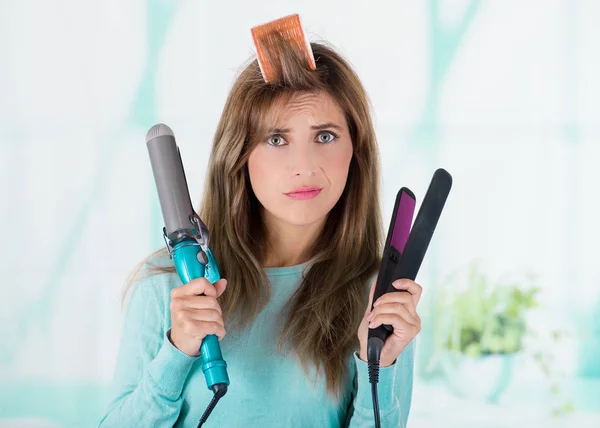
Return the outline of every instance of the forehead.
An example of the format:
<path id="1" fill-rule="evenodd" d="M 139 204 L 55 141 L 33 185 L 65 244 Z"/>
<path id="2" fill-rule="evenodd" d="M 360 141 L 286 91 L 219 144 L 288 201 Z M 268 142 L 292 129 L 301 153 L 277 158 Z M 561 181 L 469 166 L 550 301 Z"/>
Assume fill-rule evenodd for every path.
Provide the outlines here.
<path id="1" fill-rule="evenodd" d="M 345 116 L 344 112 L 336 100 L 330 95 L 322 90 L 318 92 L 307 92 L 295 93 L 277 98 L 270 106 L 265 117 L 268 118 L 266 127 L 282 127 L 286 124 L 294 121 L 299 118 L 306 119 L 317 122 L 335 122 L 342 126 L 344 121 Z"/>

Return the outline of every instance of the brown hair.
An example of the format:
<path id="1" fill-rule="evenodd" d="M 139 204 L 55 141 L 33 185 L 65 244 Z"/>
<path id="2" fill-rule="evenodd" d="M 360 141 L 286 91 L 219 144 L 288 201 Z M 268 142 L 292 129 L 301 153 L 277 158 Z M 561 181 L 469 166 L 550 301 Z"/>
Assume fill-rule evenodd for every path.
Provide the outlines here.
<path id="1" fill-rule="evenodd" d="M 324 91 L 335 99 L 345 113 L 353 144 L 353 151 L 346 186 L 338 202 L 329 213 L 324 229 L 314 244 L 312 257 L 299 287 L 284 309 L 285 321 L 279 344 L 288 343 L 306 369 L 309 362 L 324 372 L 328 391 L 335 397 L 340 391 L 349 359 L 358 346 L 357 332 L 367 304 L 369 280 L 378 269 L 383 241 L 379 197 L 379 156 L 367 97 L 361 82 L 348 63 L 332 49 L 320 43 L 311 43 L 317 66 L 316 72 L 309 70 L 303 55 L 281 41 L 269 52 L 278 70 L 278 81 L 265 83 L 256 60 L 245 67 L 234 83 L 226 102 L 214 138 L 199 215 L 210 230 L 212 251 L 219 262 L 222 276 L 228 280 L 227 290 L 219 299 L 228 328 L 242 328 L 248 325 L 269 301 L 270 293 L 268 280 L 261 264 L 265 252 L 264 232 L 259 203 L 250 186 L 247 161 L 256 141 L 268 125 L 271 108 L 276 101 L 286 100 L 297 93 Z M 175 272 L 174 267 L 156 267 L 155 272 Z"/>

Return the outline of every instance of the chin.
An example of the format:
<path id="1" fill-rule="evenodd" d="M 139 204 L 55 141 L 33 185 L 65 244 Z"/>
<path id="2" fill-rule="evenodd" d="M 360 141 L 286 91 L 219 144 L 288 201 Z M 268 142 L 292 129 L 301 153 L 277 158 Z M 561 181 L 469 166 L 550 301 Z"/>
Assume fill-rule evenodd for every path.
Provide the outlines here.
<path id="1" fill-rule="evenodd" d="M 291 225 L 298 226 L 308 226 L 316 223 L 320 223 L 324 221 L 329 211 L 313 209 L 315 210 L 296 210 L 293 212 L 288 212 L 278 217 L 283 221 Z"/>
<path id="2" fill-rule="evenodd" d="M 300 215 L 293 215 L 288 218 L 284 219 L 286 222 L 295 226 L 309 226 L 316 223 L 320 223 L 324 221 L 326 217 L 326 214 L 322 215 L 318 215 L 318 216 L 313 213 L 304 216 Z"/>

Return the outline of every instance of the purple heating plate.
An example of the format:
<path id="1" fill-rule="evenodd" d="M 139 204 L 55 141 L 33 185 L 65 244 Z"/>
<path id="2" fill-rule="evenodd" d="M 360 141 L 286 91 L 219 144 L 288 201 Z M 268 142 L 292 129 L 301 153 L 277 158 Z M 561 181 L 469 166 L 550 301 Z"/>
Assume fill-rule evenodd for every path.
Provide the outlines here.
<path id="1" fill-rule="evenodd" d="M 396 213 L 394 227 L 390 244 L 393 247 L 399 252 L 402 253 L 410 233 L 411 226 L 416 204 L 416 200 L 411 197 L 407 192 L 402 191 L 398 205 L 398 209 Z"/>

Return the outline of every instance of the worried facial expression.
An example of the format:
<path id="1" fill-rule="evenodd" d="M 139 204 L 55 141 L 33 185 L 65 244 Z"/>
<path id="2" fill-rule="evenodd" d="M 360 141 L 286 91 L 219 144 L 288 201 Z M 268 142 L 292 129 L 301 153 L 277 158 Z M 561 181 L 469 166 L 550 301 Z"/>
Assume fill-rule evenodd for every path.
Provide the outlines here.
<path id="1" fill-rule="evenodd" d="M 264 208 L 265 221 L 298 226 L 305 226 L 324 221 L 327 215 L 339 199 L 345 187 L 353 151 L 352 142 L 344 112 L 333 98 L 324 92 L 316 93 L 301 93 L 275 106 L 277 117 L 276 125 L 255 145 L 248 159 L 248 168 L 251 185 L 258 200 Z"/>

